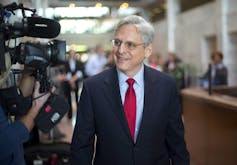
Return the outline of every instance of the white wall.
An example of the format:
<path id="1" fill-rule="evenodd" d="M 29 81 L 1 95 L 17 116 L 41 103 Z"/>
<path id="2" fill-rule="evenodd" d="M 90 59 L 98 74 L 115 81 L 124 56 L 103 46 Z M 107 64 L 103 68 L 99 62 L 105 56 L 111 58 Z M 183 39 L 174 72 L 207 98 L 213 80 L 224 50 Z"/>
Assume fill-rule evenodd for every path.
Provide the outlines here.
<path id="1" fill-rule="evenodd" d="M 155 42 L 154 47 L 154 52 L 157 53 L 159 53 L 163 58 L 168 52 L 168 32 L 167 21 L 163 20 L 165 21 L 160 21 L 159 23 L 155 24 L 154 23 L 155 32 L 156 36 L 155 34 L 154 44 Z"/>
<path id="2" fill-rule="evenodd" d="M 215 6 L 214 2 L 209 4 L 178 15 L 177 18 L 175 34 L 175 44 L 177 56 L 181 58 L 185 62 L 189 63 L 193 65 L 197 68 L 198 72 L 202 72 L 205 68 L 202 64 L 201 54 L 202 50 L 201 43 L 205 36 L 212 36 L 216 34 L 215 23 Z M 168 45 L 167 38 L 168 28 L 163 25 L 167 25 L 166 21 L 162 21 L 155 24 L 158 30 L 157 34 L 159 39 L 157 43 L 157 50 L 155 51 L 161 52 L 163 57 L 166 58 Z M 165 42 L 159 43 L 162 41 L 167 41 Z M 167 50 L 161 50 L 165 48 Z M 161 29 L 159 32 L 159 27 Z"/>
<path id="3" fill-rule="evenodd" d="M 182 13 L 177 16 L 175 34 L 175 46 L 177 55 L 186 63 L 190 64 L 195 68 L 196 72 L 196 77 L 200 75 L 207 69 L 207 65 L 209 61 L 210 53 L 215 46 L 220 51 L 224 51 L 224 62 L 227 66 L 229 71 L 229 85 L 237 85 L 237 30 L 237 0 L 222 1 L 225 3 L 229 2 L 228 6 L 227 21 L 227 36 L 228 42 L 223 41 L 223 30 L 222 17 L 220 2 L 221 0 L 216 1 L 212 2 Z M 157 39 L 156 42 L 156 51 L 161 53 L 165 59 L 167 54 L 168 48 L 168 43 L 167 38 L 168 34 L 167 21 L 163 20 L 155 23 Z M 216 41 L 210 42 L 209 38 L 216 38 Z M 223 50 L 223 47 L 227 47 L 227 50 Z"/>

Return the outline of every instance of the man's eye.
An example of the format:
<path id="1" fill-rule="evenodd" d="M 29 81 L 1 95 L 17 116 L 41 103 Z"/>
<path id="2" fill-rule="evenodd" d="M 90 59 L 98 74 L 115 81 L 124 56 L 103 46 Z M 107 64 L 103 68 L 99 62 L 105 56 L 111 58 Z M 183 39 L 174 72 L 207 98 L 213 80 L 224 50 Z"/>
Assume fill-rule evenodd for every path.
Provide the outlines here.
<path id="1" fill-rule="evenodd" d="M 134 48 L 135 46 L 135 44 L 131 42 L 126 42 L 127 47 L 130 48 Z"/>
<path id="2" fill-rule="evenodd" d="M 116 46 L 119 46 L 121 42 L 122 41 L 116 40 L 114 42 Z"/>

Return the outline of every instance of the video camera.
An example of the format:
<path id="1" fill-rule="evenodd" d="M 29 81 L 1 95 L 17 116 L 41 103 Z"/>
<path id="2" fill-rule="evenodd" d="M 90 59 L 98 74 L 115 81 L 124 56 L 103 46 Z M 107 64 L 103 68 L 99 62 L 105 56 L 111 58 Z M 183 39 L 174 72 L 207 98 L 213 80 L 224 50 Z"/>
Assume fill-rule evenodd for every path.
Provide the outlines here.
<path id="1" fill-rule="evenodd" d="M 0 4 L 0 72 L 2 73 L 6 70 L 5 59 L 5 54 L 9 52 L 11 60 L 11 65 L 16 63 L 23 64 L 27 68 L 32 68 L 29 70 L 23 70 L 25 71 L 16 70 L 12 73 L 19 73 L 30 72 L 40 83 L 40 93 L 46 92 L 50 92 L 51 85 L 47 75 L 47 66 L 53 66 L 65 63 L 66 59 L 66 42 L 64 41 L 55 39 L 45 44 L 34 42 L 27 42 L 16 45 L 16 41 L 14 47 L 9 47 L 9 42 L 6 44 L 9 40 L 25 36 L 41 38 L 56 38 L 60 32 L 61 27 L 57 21 L 37 16 L 35 9 L 26 8 L 21 4 L 11 3 L 11 4 L 4 6 Z M 69 110 L 69 106 L 64 97 L 55 94 L 51 94 L 51 96 L 40 111 L 35 120 L 35 122 L 39 129 L 47 133 L 53 126 L 59 122 L 65 113 Z M 0 96 L 5 104 L 6 113 L 18 117 L 26 114 L 31 106 L 32 98 L 31 97 L 24 97 L 16 86 L 11 88 L 0 90 Z M 22 15 L 23 17 L 21 22 L 9 23 L 9 17 L 13 14 L 15 10 L 21 10 Z M 29 11 L 32 12 L 31 17 L 26 17 L 25 11 Z"/>

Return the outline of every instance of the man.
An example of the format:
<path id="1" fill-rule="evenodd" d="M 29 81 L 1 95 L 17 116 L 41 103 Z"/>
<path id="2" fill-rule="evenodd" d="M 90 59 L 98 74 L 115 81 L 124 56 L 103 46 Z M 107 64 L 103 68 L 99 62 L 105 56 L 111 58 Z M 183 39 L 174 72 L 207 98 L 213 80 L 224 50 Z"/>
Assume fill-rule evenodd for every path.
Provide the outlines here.
<path id="1" fill-rule="evenodd" d="M 209 81 L 210 81 L 209 76 L 211 77 L 211 84 L 214 86 L 224 85 L 228 85 L 228 70 L 226 66 L 224 65 L 223 60 L 223 56 L 222 52 L 218 51 L 214 51 L 211 56 L 212 64 L 210 64 L 208 69 L 205 73 L 201 78 L 200 81 L 200 85 L 204 87 L 208 87 Z"/>
<path id="2" fill-rule="evenodd" d="M 1 147 L 0 154 L 0 160 L 1 164 L 6 165 L 25 165 L 24 156 L 23 143 L 29 139 L 29 134 L 32 129 L 35 125 L 34 120 L 40 109 L 49 97 L 49 94 L 43 94 L 38 92 L 40 85 L 37 81 L 34 87 L 34 81 L 33 77 L 25 76 L 21 83 L 22 84 L 21 88 L 23 95 L 31 94 L 32 90 L 31 85 L 34 89 L 33 98 L 37 98 L 32 102 L 32 105 L 27 114 L 23 116 L 18 120 L 14 121 L 10 121 L 6 113 L 6 109 L 3 109 L 5 106 L 4 98 L 3 100 L 0 96 L 0 149 Z M 10 57 L 6 56 L 7 71 L 0 73 L 0 88 L 2 88 L 5 84 L 9 75 L 10 65 Z M 21 111 L 21 109 L 18 110 Z"/>
<path id="3" fill-rule="evenodd" d="M 79 80 L 83 80 L 82 79 L 84 76 L 84 68 L 83 63 L 79 62 L 76 58 L 76 53 L 73 49 L 69 51 L 69 57 L 68 61 L 65 66 L 65 70 L 66 74 L 65 78 L 63 82 L 63 88 L 64 94 L 68 101 L 69 106 L 70 104 L 70 109 L 68 113 L 69 120 L 70 119 L 71 119 L 73 114 L 72 105 L 72 101 L 71 94 L 72 90 L 75 94 L 75 99 L 77 103 L 78 101 L 78 96 L 79 84 Z"/>
<path id="4" fill-rule="evenodd" d="M 142 18 L 138 16 L 128 16 L 120 21 L 115 30 L 114 39 L 112 40 L 113 46 L 114 61 L 116 66 L 86 80 L 85 80 L 80 100 L 76 123 L 71 146 L 71 161 L 72 165 L 92 165 L 168 165 L 172 164 L 179 165 L 189 165 L 189 155 L 186 149 L 184 138 L 184 130 L 181 118 L 181 113 L 180 100 L 177 91 L 175 81 L 163 73 L 144 65 L 143 61 L 152 54 L 152 45 L 154 34 L 154 30 L 152 26 Z M 129 83 L 134 83 L 133 88 L 127 84 L 127 78 Z M 95 152 L 94 156 L 94 147 L 95 137 L 96 135 Z"/>
<path id="5" fill-rule="evenodd" d="M 104 68 L 107 62 L 107 58 L 106 60 L 104 49 L 102 45 L 101 44 L 97 44 L 99 45 L 96 45 L 95 49 L 95 53 L 90 56 L 85 66 L 85 72 L 88 77 L 95 75 L 101 72 Z"/>

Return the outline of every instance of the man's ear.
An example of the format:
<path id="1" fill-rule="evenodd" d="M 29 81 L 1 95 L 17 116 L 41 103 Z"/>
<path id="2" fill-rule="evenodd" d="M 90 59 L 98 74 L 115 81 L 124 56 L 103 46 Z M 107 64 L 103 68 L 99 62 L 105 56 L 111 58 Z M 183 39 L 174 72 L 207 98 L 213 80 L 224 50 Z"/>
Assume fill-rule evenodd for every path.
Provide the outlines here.
<path id="1" fill-rule="evenodd" d="M 153 48 L 152 44 L 149 44 L 145 49 L 145 58 L 147 58 L 152 54 Z"/>

